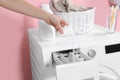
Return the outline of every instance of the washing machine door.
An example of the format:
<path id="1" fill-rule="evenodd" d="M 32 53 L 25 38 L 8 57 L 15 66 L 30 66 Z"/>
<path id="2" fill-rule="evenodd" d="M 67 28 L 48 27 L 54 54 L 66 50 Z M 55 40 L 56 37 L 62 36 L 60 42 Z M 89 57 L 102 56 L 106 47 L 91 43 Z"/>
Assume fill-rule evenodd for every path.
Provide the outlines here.
<path id="1" fill-rule="evenodd" d="M 116 52 L 116 53 L 107 54 L 103 56 L 99 59 L 100 67 L 100 80 L 120 80 L 120 61 L 119 63 L 120 59 L 120 52 Z"/>

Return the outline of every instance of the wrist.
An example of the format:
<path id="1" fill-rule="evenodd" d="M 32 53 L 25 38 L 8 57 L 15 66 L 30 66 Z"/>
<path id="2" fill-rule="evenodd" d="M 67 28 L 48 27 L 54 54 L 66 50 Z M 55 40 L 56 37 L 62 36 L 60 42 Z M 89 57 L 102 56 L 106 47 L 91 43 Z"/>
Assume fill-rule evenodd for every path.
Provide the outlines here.
<path id="1" fill-rule="evenodd" d="M 49 24 L 50 24 L 51 15 L 52 16 L 54 16 L 50 13 L 46 12 L 44 17 L 44 21 Z"/>

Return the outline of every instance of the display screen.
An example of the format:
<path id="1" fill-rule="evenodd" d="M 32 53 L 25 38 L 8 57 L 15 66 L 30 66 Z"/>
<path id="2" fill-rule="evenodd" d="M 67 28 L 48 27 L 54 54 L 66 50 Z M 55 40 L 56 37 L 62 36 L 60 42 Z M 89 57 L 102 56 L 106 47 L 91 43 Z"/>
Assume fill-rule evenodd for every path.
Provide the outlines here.
<path id="1" fill-rule="evenodd" d="M 106 54 L 108 54 L 116 52 L 120 52 L 120 44 L 112 44 L 114 45 L 109 45 L 105 46 Z"/>

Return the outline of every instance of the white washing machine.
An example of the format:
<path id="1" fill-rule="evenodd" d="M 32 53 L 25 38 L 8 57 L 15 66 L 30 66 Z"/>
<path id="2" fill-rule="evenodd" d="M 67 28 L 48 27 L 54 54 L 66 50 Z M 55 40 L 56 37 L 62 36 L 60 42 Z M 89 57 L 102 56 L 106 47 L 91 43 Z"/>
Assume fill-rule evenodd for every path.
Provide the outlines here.
<path id="1" fill-rule="evenodd" d="M 33 80 L 120 80 L 120 62 L 119 64 L 120 58 L 120 33 L 115 32 L 114 34 L 108 34 L 106 29 L 100 26 L 96 25 L 95 24 L 94 30 L 86 34 L 73 36 L 63 37 L 57 37 L 55 41 L 41 41 L 38 36 L 39 34 L 38 29 L 29 29 L 28 31 L 29 35 L 30 47 L 31 63 L 32 69 L 32 76 Z M 74 50 L 79 49 L 80 51 L 80 53 L 83 59 L 84 60 L 80 59 L 80 61 L 70 62 L 63 58 L 62 59 L 58 57 L 58 54 L 63 53 L 67 53 L 65 52 L 71 53 L 71 51 L 76 51 Z"/>

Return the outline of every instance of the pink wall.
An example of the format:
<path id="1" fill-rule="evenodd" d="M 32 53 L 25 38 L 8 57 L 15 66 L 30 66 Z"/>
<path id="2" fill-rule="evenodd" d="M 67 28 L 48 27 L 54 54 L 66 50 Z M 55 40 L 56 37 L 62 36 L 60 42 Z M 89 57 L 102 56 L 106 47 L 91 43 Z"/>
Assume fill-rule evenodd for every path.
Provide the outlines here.
<path id="1" fill-rule="evenodd" d="M 1 7 L 0 8 L 0 80 L 31 80 L 31 72 L 30 65 L 29 50 L 29 46 L 27 33 L 27 29 L 29 28 L 33 28 L 38 26 L 37 21 L 36 19 L 13 12 L 5 9 Z M 109 5 L 107 0 L 75 0 L 73 1 L 79 5 L 79 4 L 83 4 L 91 6 L 91 5 L 96 7 L 95 23 L 99 24 L 104 26 L 105 24 L 105 16 L 108 12 L 109 11 L 108 9 Z M 33 4 L 37 5 L 41 3 L 46 3 L 49 1 L 47 0 L 39 0 L 41 1 L 35 0 L 27 0 Z M 119 22 L 120 20 L 120 12 L 119 10 L 118 21 Z M 118 28 L 120 24 L 120 23 L 117 23 L 117 27 L 120 32 L 120 28 Z"/>

